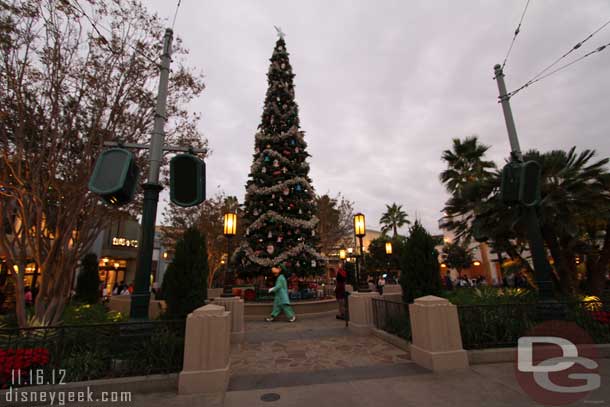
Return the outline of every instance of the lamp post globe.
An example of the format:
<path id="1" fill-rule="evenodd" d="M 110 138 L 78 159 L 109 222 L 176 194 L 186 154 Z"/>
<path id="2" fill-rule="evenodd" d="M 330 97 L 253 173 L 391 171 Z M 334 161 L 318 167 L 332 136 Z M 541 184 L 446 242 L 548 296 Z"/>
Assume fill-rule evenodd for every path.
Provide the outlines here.
<path id="1" fill-rule="evenodd" d="M 365 214 L 360 213 L 354 214 L 354 232 L 355 236 L 359 239 L 360 249 L 360 253 L 358 256 L 358 281 L 359 285 L 358 290 L 360 292 L 371 292 L 366 281 L 364 273 L 364 259 L 363 242 L 363 238 L 366 234 Z"/>
<path id="2" fill-rule="evenodd" d="M 233 276 L 230 267 L 231 246 L 231 242 L 232 238 L 236 235 L 237 217 L 236 213 L 230 212 L 224 214 L 223 219 L 223 233 L 227 239 L 227 259 L 224 278 L 223 291 L 222 297 L 232 297 L 233 280 Z"/>
<path id="3" fill-rule="evenodd" d="M 385 250 L 387 255 L 391 255 L 392 253 L 393 248 L 392 247 L 392 243 L 388 241 L 388 242 L 385 243 Z"/>

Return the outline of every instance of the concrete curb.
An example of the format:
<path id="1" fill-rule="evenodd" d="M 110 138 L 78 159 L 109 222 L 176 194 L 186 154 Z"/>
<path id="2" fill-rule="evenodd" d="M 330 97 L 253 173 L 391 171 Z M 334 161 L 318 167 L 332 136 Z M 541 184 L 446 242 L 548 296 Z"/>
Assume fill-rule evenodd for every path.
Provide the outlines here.
<path id="1" fill-rule="evenodd" d="M 378 329 L 372 327 L 371 333 L 375 336 L 401 349 L 410 354 L 410 344 L 407 340 L 400 337 Z"/>
<path id="2" fill-rule="evenodd" d="M 295 313 L 297 317 L 297 321 L 300 319 L 309 319 L 325 317 L 332 316 L 337 314 L 337 310 L 330 310 L 332 311 L 327 311 L 315 313 Z M 265 319 L 268 315 L 247 315 L 243 316 L 245 321 L 261 321 Z M 285 320 L 287 321 L 285 315 L 281 314 L 279 318 L 280 321 Z"/>
<path id="3" fill-rule="evenodd" d="M 475 350 L 469 350 L 467 351 L 470 364 L 474 365 L 479 364 L 501 363 L 514 362 L 516 358 L 516 347 L 509 348 L 495 348 Z M 599 344 L 595 345 L 589 345 L 595 347 L 598 354 L 598 358 L 610 358 L 610 344 Z"/>
<path id="4" fill-rule="evenodd" d="M 471 350 L 467 350 L 469 364 L 473 365 L 514 362 L 516 358 L 516 347 L 508 348 L 495 348 Z M 371 328 L 370 330 L 371 334 L 405 351 L 410 353 L 410 343 L 402 338 L 379 329 Z M 598 357 L 603 359 L 610 358 L 610 344 L 599 344 L 593 345 L 597 351 Z"/>

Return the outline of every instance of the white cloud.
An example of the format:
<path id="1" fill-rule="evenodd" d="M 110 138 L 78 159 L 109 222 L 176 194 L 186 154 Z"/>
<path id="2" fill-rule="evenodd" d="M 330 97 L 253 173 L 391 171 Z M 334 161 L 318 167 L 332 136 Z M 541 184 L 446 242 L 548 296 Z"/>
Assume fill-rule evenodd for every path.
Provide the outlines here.
<path id="1" fill-rule="evenodd" d="M 524 3 L 513 1 L 323 1 L 237 0 L 232 2 L 183 0 L 175 30 L 191 53 L 187 63 L 205 71 L 207 89 L 191 108 L 203 115 L 201 126 L 214 152 L 207 162 L 208 192 L 220 185 L 224 191 L 242 197 L 252 158 L 254 134 L 260 119 L 267 84 L 265 75 L 275 40 L 274 24 L 283 27 L 295 75 L 296 97 L 301 109 L 301 124 L 309 144 L 313 179 L 317 192 L 345 193 L 366 215 L 372 229 L 388 202 L 403 203 L 413 219 L 416 214 L 432 232 L 437 231 L 437 220 L 447 196 L 437 177 L 443 166 L 439 156 L 453 138 L 478 134 L 482 142 L 493 146 L 489 155 L 500 163 L 509 148 L 493 75 L 493 65 L 502 62 Z M 605 50 L 522 92 L 511 101 L 523 149 L 595 148 L 602 157 L 610 155 L 609 97 L 610 52 Z M 608 19 L 610 4 L 604 0 L 577 2 L 541 0 L 531 4 L 506 69 L 508 88 L 515 89 Z M 175 3 L 165 0 L 148 0 L 143 3 L 162 16 L 173 16 Z M 596 35 L 578 55 L 610 41 L 610 27 Z"/>

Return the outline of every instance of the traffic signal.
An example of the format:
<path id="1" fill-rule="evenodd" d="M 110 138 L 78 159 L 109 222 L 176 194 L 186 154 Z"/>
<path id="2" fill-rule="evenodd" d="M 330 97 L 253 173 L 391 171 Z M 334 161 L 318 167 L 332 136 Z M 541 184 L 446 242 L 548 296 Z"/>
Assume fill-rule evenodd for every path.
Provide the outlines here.
<path id="1" fill-rule="evenodd" d="M 88 184 L 89 190 L 98 195 L 106 202 L 113 205 L 122 205 L 128 203 L 133 197 L 138 181 L 138 168 L 133 155 L 130 151 L 120 148 L 112 148 L 101 153 L 96 162 L 93 173 Z"/>
<path id="2" fill-rule="evenodd" d="M 521 167 L 521 163 L 515 162 L 510 162 L 502 168 L 501 181 L 501 193 L 500 191 L 501 200 L 506 204 L 513 204 L 519 202 L 519 185 L 521 177 L 520 175 Z"/>
<path id="3" fill-rule="evenodd" d="M 170 199 L 175 204 L 184 207 L 196 206 L 205 200 L 205 162 L 194 155 L 188 154 L 180 154 L 173 157 L 170 161 Z"/>
<path id="4" fill-rule="evenodd" d="M 501 190 L 501 198 L 504 203 L 509 204 L 521 203 L 526 206 L 535 206 L 540 202 L 541 196 L 541 167 L 536 161 L 529 161 L 524 163 L 520 162 L 510 162 L 502 169 Z"/>
<path id="5" fill-rule="evenodd" d="M 541 196 L 541 190 L 540 186 L 541 176 L 541 167 L 536 161 L 529 161 L 522 164 L 520 173 L 519 192 L 519 201 L 526 206 L 535 206 L 540 202 Z"/>

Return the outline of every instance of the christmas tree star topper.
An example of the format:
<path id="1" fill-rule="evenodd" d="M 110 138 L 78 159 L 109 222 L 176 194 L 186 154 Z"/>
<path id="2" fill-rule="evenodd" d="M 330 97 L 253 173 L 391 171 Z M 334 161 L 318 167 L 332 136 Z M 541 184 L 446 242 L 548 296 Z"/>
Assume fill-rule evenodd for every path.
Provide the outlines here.
<path id="1" fill-rule="evenodd" d="M 275 30 L 276 29 L 278 37 L 281 39 L 283 39 L 285 37 L 285 33 L 281 30 L 281 28 L 274 25 Z"/>

